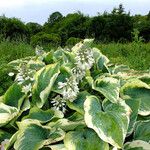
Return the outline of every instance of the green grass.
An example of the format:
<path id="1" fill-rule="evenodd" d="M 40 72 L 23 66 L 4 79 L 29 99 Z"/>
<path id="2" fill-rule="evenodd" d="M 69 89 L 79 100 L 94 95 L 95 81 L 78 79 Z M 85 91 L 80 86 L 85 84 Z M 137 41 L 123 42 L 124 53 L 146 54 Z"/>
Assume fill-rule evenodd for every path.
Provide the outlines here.
<path id="1" fill-rule="evenodd" d="M 99 48 L 102 52 L 104 54 L 111 60 L 111 62 L 119 64 L 123 64 L 127 65 L 131 68 L 137 70 L 145 70 L 150 69 L 150 43 L 144 44 L 145 43 L 137 44 L 133 43 L 125 44 L 116 43 L 104 44 L 99 43 L 97 44 L 93 44 L 93 46 Z M 7 63 L 13 60 L 25 57 L 34 55 L 34 49 L 30 45 L 23 42 L 15 42 L 4 41 L 0 42 L 0 95 L 2 95 L 10 85 L 11 85 L 12 81 L 11 77 L 8 76 L 9 70 L 8 68 L 7 70 Z M 50 50 L 52 48 L 47 48 L 46 51 Z"/>
<path id="2" fill-rule="evenodd" d="M 12 81 L 11 77 L 8 76 L 9 70 L 7 67 L 7 63 L 13 60 L 21 58 L 28 56 L 34 55 L 34 51 L 32 47 L 29 45 L 25 43 L 21 42 L 15 42 L 4 41 L 0 42 L 0 95 L 2 95 L 10 85 L 11 85 Z"/>
<path id="3" fill-rule="evenodd" d="M 142 43 L 138 44 L 134 43 L 123 44 L 117 43 L 111 43 L 109 44 L 94 44 L 95 47 L 99 48 L 102 52 L 104 54 L 109 58 L 111 62 L 119 64 L 123 64 L 128 65 L 131 69 L 140 70 L 145 70 L 150 69 L 150 43 Z"/>

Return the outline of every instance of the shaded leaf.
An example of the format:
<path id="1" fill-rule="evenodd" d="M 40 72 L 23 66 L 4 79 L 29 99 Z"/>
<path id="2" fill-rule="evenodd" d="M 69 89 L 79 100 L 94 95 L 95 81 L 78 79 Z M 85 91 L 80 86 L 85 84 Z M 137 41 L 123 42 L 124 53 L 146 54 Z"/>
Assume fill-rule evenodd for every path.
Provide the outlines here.
<path id="1" fill-rule="evenodd" d="M 138 113 L 139 114 L 143 116 L 145 116 L 150 115 L 150 86 L 143 82 L 137 79 L 133 79 L 135 80 L 131 80 L 126 83 L 121 89 L 122 97 L 128 97 L 133 99 L 133 103 L 134 103 L 134 99 L 136 100 L 140 100 L 140 107 Z"/>
<path id="2" fill-rule="evenodd" d="M 44 123 L 48 122 L 53 119 L 56 118 L 63 118 L 64 114 L 63 116 L 63 113 L 57 110 L 53 110 L 49 109 L 45 111 L 37 107 L 34 107 L 30 109 L 29 115 L 24 117 L 23 120 L 26 119 L 34 119 L 38 120 L 42 123 Z"/>
<path id="3" fill-rule="evenodd" d="M 150 120 L 145 120 L 147 121 L 139 121 L 136 123 L 136 127 L 134 133 L 134 139 L 136 140 L 140 140 L 148 142 L 150 141 Z"/>

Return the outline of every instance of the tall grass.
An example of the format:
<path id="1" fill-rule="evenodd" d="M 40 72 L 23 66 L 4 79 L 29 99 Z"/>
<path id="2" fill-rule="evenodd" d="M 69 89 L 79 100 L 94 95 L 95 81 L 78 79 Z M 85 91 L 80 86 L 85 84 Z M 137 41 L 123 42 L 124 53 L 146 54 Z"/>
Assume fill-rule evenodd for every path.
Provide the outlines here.
<path id="1" fill-rule="evenodd" d="M 4 40 L 0 42 L 0 95 L 2 95 L 10 85 L 11 85 L 12 81 L 11 77 L 8 76 L 9 71 L 7 67 L 7 63 L 13 60 L 21 58 L 28 56 L 34 55 L 34 51 L 32 47 L 30 45 L 23 42 L 10 42 L 6 40 Z"/>
<path id="2" fill-rule="evenodd" d="M 111 61 L 111 62 L 119 64 L 123 64 L 127 65 L 131 68 L 137 70 L 145 70 L 150 69 L 150 43 L 138 43 L 132 42 L 134 43 L 129 43 L 125 44 L 117 43 L 101 44 L 102 43 L 96 44 L 93 45 L 98 48 L 102 51 L 103 55 L 104 53 Z"/>

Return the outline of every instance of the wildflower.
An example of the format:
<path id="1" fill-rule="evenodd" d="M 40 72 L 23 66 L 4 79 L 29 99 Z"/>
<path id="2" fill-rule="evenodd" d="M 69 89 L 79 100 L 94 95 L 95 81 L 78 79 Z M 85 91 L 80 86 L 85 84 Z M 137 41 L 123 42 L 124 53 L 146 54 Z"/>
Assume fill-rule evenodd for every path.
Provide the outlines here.
<path id="1" fill-rule="evenodd" d="M 59 87 L 57 88 L 62 89 L 62 92 L 63 98 L 72 102 L 73 102 L 73 101 L 76 97 L 79 91 L 78 84 L 77 80 L 76 82 L 76 77 L 75 79 L 73 76 L 69 78 L 66 78 L 66 82 L 65 83 L 59 82 L 58 85 Z"/>
<path id="2" fill-rule="evenodd" d="M 44 52 L 43 48 L 37 45 L 35 49 L 35 52 L 37 56 L 40 56 L 44 54 Z"/>
<path id="3" fill-rule="evenodd" d="M 31 68 L 28 68 L 27 64 L 24 63 L 22 64 L 18 67 L 18 72 L 19 72 L 16 76 L 15 82 L 16 81 L 19 83 L 17 84 L 23 85 L 25 83 L 29 83 L 34 81 L 34 77 L 33 79 L 34 73 L 36 71 L 29 69 Z"/>
<path id="4" fill-rule="evenodd" d="M 14 76 L 14 74 L 15 73 L 11 72 L 8 74 L 10 77 Z"/>
<path id="5" fill-rule="evenodd" d="M 80 67 L 79 69 L 77 66 L 73 68 L 72 71 L 73 74 L 76 78 L 78 83 L 81 79 L 82 80 L 86 73 L 84 69 L 83 71 Z"/>
<path id="6" fill-rule="evenodd" d="M 57 96 L 53 99 L 52 98 L 51 104 L 52 104 L 54 109 L 62 111 L 64 114 L 66 111 L 66 101 L 59 95 Z"/>
<path id="7" fill-rule="evenodd" d="M 22 88 L 22 92 L 26 94 L 30 92 L 31 92 L 32 86 L 30 82 L 28 85 L 24 85 Z"/>
<path id="8" fill-rule="evenodd" d="M 81 49 L 77 51 L 76 54 L 76 58 L 75 56 L 76 62 L 77 67 L 81 69 L 82 70 L 86 70 L 90 69 L 93 65 L 94 62 L 93 53 L 91 49 Z"/>

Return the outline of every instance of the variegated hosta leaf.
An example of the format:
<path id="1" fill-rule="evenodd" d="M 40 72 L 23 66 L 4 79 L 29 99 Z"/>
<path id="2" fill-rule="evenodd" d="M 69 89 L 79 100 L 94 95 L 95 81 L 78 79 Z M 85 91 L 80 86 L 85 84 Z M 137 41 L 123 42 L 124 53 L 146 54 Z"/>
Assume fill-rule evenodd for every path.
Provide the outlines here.
<path id="1" fill-rule="evenodd" d="M 25 116 L 23 119 L 23 120 L 26 119 L 34 119 L 38 120 L 42 123 L 45 123 L 50 121 L 55 118 L 55 119 L 58 118 L 63 118 L 63 116 L 64 116 L 62 112 L 57 110 L 53 110 L 49 109 L 45 111 L 37 107 L 34 107 L 30 109 L 29 115 Z"/>
<path id="2" fill-rule="evenodd" d="M 137 140 L 141 140 L 145 141 L 150 142 L 150 120 L 145 120 L 147 121 L 139 121 L 136 123 L 136 127 L 134 133 L 134 139 Z"/>
<path id="3" fill-rule="evenodd" d="M 51 150 L 69 150 L 63 145 L 65 144 L 58 144 L 54 145 L 48 146 Z"/>
<path id="4" fill-rule="evenodd" d="M 23 102 L 25 98 L 25 97 L 24 93 L 21 92 L 22 90 L 21 86 L 16 83 L 13 84 L 13 85 L 9 87 L 9 88 L 4 95 L 2 101 L 4 103 L 7 105 L 15 107 L 19 109 L 20 109 Z"/>
<path id="5" fill-rule="evenodd" d="M 104 111 L 102 111 L 101 105 L 98 98 L 94 96 L 87 96 L 87 98 L 84 104 L 85 115 L 84 116 L 86 124 L 88 127 L 93 129 L 103 141 L 107 142 L 116 147 L 119 148 L 123 147 L 123 143 L 126 136 L 129 123 L 129 115 L 131 110 L 130 109 L 124 102 L 125 101 L 121 101 L 117 103 L 112 103 L 108 101 L 103 105 L 104 109 Z"/>
<path id="6" fill-rule="evenodd" d="M 140 106 L 138 114 L 143 115 L 141 116 L 145 116 L 150 115 L 150 86 L 143 82 L 137 79 L 133 79 L 135 80 L 131 80 L 126 83 L 121 89 L 121 91 L 122 97 L 126 98 L 127 97 L 132 98 L 133 103 L 134 103 L 134 99 L 136 100 L 140 100 Z"/>
<path id="7" fill-rule="evenodd" d="M 93 130 L 89 129 L 83 129 L 81 130 L 71 131 L 67 133 L 64 139 L 64 143 L 66 148 L 68 149 L 66 150 L 109 150 L 109 146 L 108 143 L 105 142 L 101 140 Z"/>
<path id="8" fill-rule="evenodd" d="M 84 91 L 82 92 L 80 92 L 77 97 L 73 102 L 67 101 L 67 104 L 69 108 L 78 112 L 82 114 L 84 114 L 84 107 L 83 107 L 85 99 L 87 98 L 85 97 L 90 95 L 88 92 Z"/>
<path id="9" fill-rule="evenodd" d="M 140 100 L 137 99 L 137 100 L 129 98 L 130 99 L 125 99 L 126 104 L 130 107 L 132 111 L 130 117 L 130 121 L 128 129 L 128 135 L 129 135 L 133 132 L 134 126 L 136 122 L 138 116 L 138 112 L 140 105 Z"/>
<path id="10" fill-rule="evenodd" d="M 64 82 L 62 83 L 66 82 L 66 78 L 69 78 L 72 74 L 71 73 L 71 69 L 70 68 L 65 66 L 61 66 L 60 68 L 60 72 L 53 86 L 52 90 L 57 93 L 62 94 L 62 90 L 60 88 L 59 90 L 59 86 L 58 83 L 60 82 Z"/>
<path id="11" fill-rule="evenodd" d="M 30 60 L 28 63 L 29 68 L 33 70 L 39 70 L 45 66 L 45 63 L 39 60 L 34 61 L 36 60 Z"/>
<path id="12" fill-rule="evenodd" d="M 12 119 L 18 115 L 19 111 L 16 107 L 12 107 L 4 104 L 5 103 L 0 102 L 0 127 L 1 127 L 5 125 L 11 121 Z"/>
<path id="13" fill-rule="evenodd" d="M 5 150 L 10 150 L 13 145 L 15 142 L 17 138 L 18 132 L 18 130 L 16 133 L 12 135 L 12 136 L 9 140 L 4 146 Z"/>
<path id="14" fill-rule="evenodd" d="M 144 82 L 148 84 L 149 86 L 150 84 L 150 74 L 148 73 L 138 78 L 139 79 Z"/>
<path id="15" fill-rule="evenodd" d="M 33 87 L 33 94 L 32 98 L 34 103 L 36 103 L 36 105 L 40 108 L 42 107 L 48 98 L 49 95 L 56 79 L 57 79 L 59 72 L 59 65 L 57 64 L 50 64 L 52 65 L 48 65 L 37 72 L 35 76 L 36 77 L 34 86 Z"/>
<path id="16" fill-rule="evenodd" d="M 71 121 L 67 119 L 63 118 L 64 119 L 59 119 L 59 120 L 55 122 L 51 122 L 47 125 L 49 126 L 53 128 L 53 127 L 56 128 L 60 128 L 65 131 L 73 130 L 78 127 L 82 128 L 81 127 L 83 128 L 84 127 L 86 126 L 84 121 L 83 120 L 75 121 Z"/>
<path id="17" fill-rule="evenodd" d="M 124 150 L 150 150 L 150 144 L 147 142 L 140 140 L 134 140 L 136 141 L 128 142 L 124 145 Z"/>
<path id="18" fill-rule="evenodd" d="M 94 81 L 93 89 L 100 92 L 102 94 L 109 100 L 113 103 L 117 102 L 119 98 L 119 91 L 120 85 L 119 80 L 116 79 L 111 77 L 105 77 L 101 78 L 96 79 L 95 83 Z"/>
<path id="19" fill-rule="evenodd" d="M 45 145 L 49 145 L 49 144 L 57 142 L 63 140 L 65 133 L 60 129 L 51 129 L 51 128 L 47 126 L 43 126 L 38 122 L 40 121 L 34 120 L 25 120 L 19 123 L 18 122 L 19 130 L 17 135 L 17 139 L 14 145 L 15 150 L 37 150 L 41 148 Z"/>
<path id="20" fill-rule="evenodd" d="M 84 116 L 81 114 L 77 112 L 75 112 L 75 113 L 67 118 L 71 121 L 77 121 L 84 120 Z"/>
<path id="21" fill-rule="evenodd" d="M 101 53 L 99 49 L 95 48 L 92 49 L 93 53 L 93 56 L 98 69 L 102 70 L 104 72 L 109 72 L 109 69 L 107 65 L 109 63 L 109 59 L 104 55 Z"/>

